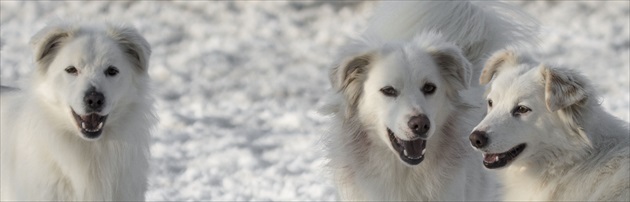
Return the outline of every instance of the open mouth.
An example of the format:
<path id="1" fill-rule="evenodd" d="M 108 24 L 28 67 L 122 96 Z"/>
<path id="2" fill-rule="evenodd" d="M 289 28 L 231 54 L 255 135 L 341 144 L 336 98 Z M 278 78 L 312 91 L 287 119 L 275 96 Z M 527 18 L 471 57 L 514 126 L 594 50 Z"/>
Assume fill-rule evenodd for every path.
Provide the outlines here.
<path id="1" fill-rule="evenodd" d="M 392 145 L 395 150 L 399 153 L 399 157 L 405 162 L 411 165 L 416 165 L 423 161 L 426 148 L 426 140 L 419 139 L 410 141 L 402 140 L 396 137 L 392 131 L 388 127 L 387 131 Z"/>
<path id="2" fill-rule="evenodd" d="M 499 168 L 503 167 L 507 165 L 517 157 L 525 149 L 526 145 L 525 143 L 517 145 L 508 151 L 503 153 L 493 154 L 484 154 L 484 158 L 483 163 L 486 168 L 491 169 Z"/>
<path id="3" fill-rule="evenodd" d="M 103 127 L 107 118 L 107 115 L 103 116 L 101 116 L 95 113 L 93 113 L 86 115 L 81 116 L 77 114 L 73 109 L 72 111 L 73 117 L 74 117 L 77 124 L 85 138 L 92 139 L 98 138 L 101 134 L 103 129 Z"/>

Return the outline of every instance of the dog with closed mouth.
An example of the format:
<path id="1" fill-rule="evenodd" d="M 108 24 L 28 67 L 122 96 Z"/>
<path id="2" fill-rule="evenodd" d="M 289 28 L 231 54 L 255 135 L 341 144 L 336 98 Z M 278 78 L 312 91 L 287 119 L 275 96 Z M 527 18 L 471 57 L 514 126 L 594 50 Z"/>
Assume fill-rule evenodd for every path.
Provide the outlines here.
<path id="1" fill-rule="evenodd" d="M 0 199 L 14 201 L 19 200 L 94 201 L 143 201 L 147 185 L 150 133 L 157 120 L 149 90 L 148 62 L 151 50 L 148 43 L 133 27 L 112 23 L 64 22 L 48 26 L 31 38 L 36 66 L 27 85 L 17 88 L 1 87 L 1 176 Z"/>
<path id="2" fill-rule="evenodd" d="M 574 70 L 541 63 L 525 53 L 509 49 L 496 52 L 488 61 L 479 80 L 483 84 L 489 83 L 487 95 L 487 115 L 475 128 L 469 138 L 472 146 L 483 153 L 483 164 L 487 169 L 497 169 L 505 188 L 504 200 L 567 201 L 630 201 L 630 135 L 629 124 L 607 113 L 600 105 L 597 93 L 589 80 Z"/>
<path id="3" fill-rule="evenodd" d="M 474 150 L 468 145 L 468 134 L 483 116 L 482 88 L 476 84 L 471 84 L 471 80 L 478 79 L 485 56 L 505 46 L 528 42 L 534 31 L 532 27 L 496 12 L 509 10 L 522 15 L 523 19 L 533 21 L 526 15 L 505 4 L 493 2 L 439 1 L 411 1 L 407 2 L 383 2 L 377 7 L 365 33 L 349 45 L 342 47 L 338 59 L 330 73 L 332 91 L 326 98 L 322 112 L 331 116 L 332 128 L 325 138 L 328 165 L 336 182 L 342 200 L 413 201 L 441 200 L 445 201 L 478 200 L 495 200 L 498 196 L 498 186 L 492 174 L 483 169 L 481 162 L 474 158 Z"/>

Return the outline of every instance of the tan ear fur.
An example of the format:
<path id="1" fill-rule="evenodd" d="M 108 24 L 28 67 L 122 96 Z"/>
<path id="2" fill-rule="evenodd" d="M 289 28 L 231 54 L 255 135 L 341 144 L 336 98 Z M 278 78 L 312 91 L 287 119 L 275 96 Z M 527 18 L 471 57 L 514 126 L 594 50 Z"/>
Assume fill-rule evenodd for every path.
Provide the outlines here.
<path id="1" fill-rule="evenodd" d="M 348 105 L 346 108 L 346 114 L 350 115 L 355 111 L 362 93 L 363 87 L 363 83 L 367 78 L 367 73 L 371 63 L 373 62 L 375 55 L 374 53 L 365 53 L 360 55 L 347 58 L 342 61 L 339 65 L 332 69 L 330 75 L 331 83 L 333 84 L 333 88 L 342 93 Z"/>
<path id="2" fill-rule="evenodd" d="M 579 141 L 589 147 L 593 146 L 588 136 L 581 127 L 584 121 L 584 117 L 589 116 L 588 105 L 592 92 L 591 87 L 587 79 L 577 72 L 573 70 L 564 68 L 554 68 L 541 64 L 540 71 L 544 79 L 545 89 L 545 103 L 549 111 L 557 113 L 560 119 L 564 122 L 563 126 L 568 133 L 575 134 Z"/>
<path id="3" fill-rule="evenodd" d="M 569 69 L 559 68 L 550 68 L 541 63 L 541 72 L 545 81 L 545 99 L 546 105 L 549 111 L 553 112 L 570 106 L 579 103 L 588 97 L 588 92 L 586 87 L 587 83 L 586 78 L 576 72 Z"/>
<path id="4" fill-rule="evenodd" d="M 337 66 L 332 69 L 330 76 L 332 82 L 334 87 L 340 90 L 347 87 L 349 85 L 363 74 L 372 61 L 373 54 L 369 53 L 366 53 L 361 55 L 350 57 L 345 59 Z"/>
<path id="5" fill-rule="evenodd" d="M 151 49 L 149 44 L 143 36 L 139 34 L 135 28 L 129 26 L 121 25 L 117 25 L 109 24 L 108 29 L 109 34 L 111 38 L 118 42 L 118 43 L 133 64 L 140 70 L 144 72 L 148 72 L 149 62 L 149 58 L 151 53 Z"/>
<path id="6" fill-rule="evenodd" d="M 433 59 L 440 70 L 445 79 L 453 85 L 457 89 L 467 89 L 470 85 L 472 77 L 472 66 L 469 61 L 465 58 L 459 49 L 454 47 L 445 47 L 438 50 L 430 50 L 429 54 Z"/>
<path id="7" fill-rule="evenodd" d="M 483 85 L 489 83 L 492 79 L 495 74 L 497 74 L 500 69 L 505 66 L 514 66 L 518 64 L 518 58 L 513 50 L 505 49 L 494 53 L 486 62 L 481 74 L 479 82 Z"/>
<path id="8" fill-rule="evenodd" d="M 71 36 L 73 32 L 69 26 L 61 25 L 55 25 L 53 26 L 49 26 L 43 29 L 34 35 L 31 39 L 30 43 L 33 49 L 34 59 L 38 67 L 38 71 L 43 73 L 47 71 L 49 63 L 51 63 L 65 39 Z"/>

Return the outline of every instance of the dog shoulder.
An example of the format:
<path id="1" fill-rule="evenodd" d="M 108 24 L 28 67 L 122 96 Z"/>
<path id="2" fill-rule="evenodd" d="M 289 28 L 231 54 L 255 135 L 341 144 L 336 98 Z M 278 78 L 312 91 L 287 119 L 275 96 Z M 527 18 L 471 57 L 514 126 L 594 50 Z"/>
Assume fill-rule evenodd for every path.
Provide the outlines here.
<path id="1" fill-rule="evenodd" d="M 627 146 L 627 140 L 621 148 L 614 149 L 607 154 L 606 160 L 602 162 L 591 176 L 597 177 L 593 182 L 598 184 L 595 193 L 590 200 L 605 201 L 626 201 L 630 200 L 630 173 L 627 171 L 630 170 L 630 156 L 627 155 L 630 153 L 630 146 Z"/>

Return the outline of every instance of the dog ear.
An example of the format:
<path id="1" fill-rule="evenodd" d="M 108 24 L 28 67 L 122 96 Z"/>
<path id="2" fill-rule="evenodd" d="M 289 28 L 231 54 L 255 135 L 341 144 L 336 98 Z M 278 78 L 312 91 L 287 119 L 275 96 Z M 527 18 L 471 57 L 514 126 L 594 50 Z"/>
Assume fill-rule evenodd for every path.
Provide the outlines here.
<path id="1" fill-rule="evenodd" d="M 146 39 L 139 34 L 135 28 L 123 25 L 115 25 L 109 24 L 109 28 L 108 31 L 111 38 L 118 42 L 121 47 L 132 63 L 140 70 L 144 72 L 148 72 L 149 59 L 151 52 L 150 46 Z"/>
<path id="2" fill-rule="evenodd" d="M 38 66 L 38 70 L 42 72 L 46 72 L 49 65 L 53 60 L 65 39 L 67 39 L 71 34 L 71 30 L 69 27 L 61 25 L 57 25 L 55 26 L 49 26 L 43 29 L 37 33 L 31 38 L 30 43 L 34 51 L 34 57 L 35 61 Z"/>
<path id="3" fill-rule="evenodd" d="M 549 111 L 553 112 L 557 110 L 565 108 L 580 102 L 584 100 L 588 97 L 587 84 L 586 78 L 576 72 L 569 69 L 557 68 L 552 68 L 548 67 L 543 64 L 541 67 L 542 74 L 545 82 L 545 99 L 546 105 Z"/>
<path id="4" fill-rule="evenodd" d="M 591 94 L 591 87 L 587 79 L 577 72 L 570 69 L 548 67 L 541 63 L 540 70 L 544 79 L 545 89 L 545 102 L 549 111 L 558 113 L 560 120 L 564 121 L 563 127 L 571 134 L 575 134 L 577 138 L 578 142 L 582 143 L 591 148 L 592 144 L 588 136 L 584 131 L 581 126 L 584 120 L 584 116 L 589 116 L 583 112 L 585 112 L 584 108 Z"/>
<path id="5" fill-rule="evenodd" d="M 361 79 L 367 71 L 368 66 L 369 66 L 373 59 L 373 53 L 366 53 L 364 54 L 347 58 L 344 60 L 337 66 L 332 69 L 330 76 L 331 82 L 336 89 L 341 90 L 348 87 L 352 83 Z"/>
<path id="6" fill-rule="evenodd" d="M 445 79 L 450 83 L 454 85 L 455 89 L 459 90 L 466 89 L 470 86 L 470 82 L 472 78 L 472 66 L 470 62 L 464 57 L 460 49 L 453 46 L 449 46 L 436 50 L 429 50 L 429 53 L 442 73 Z"/>
<path id="7" fill-rule="evenodd" d="M 367 79 L 367 71 L 374 59 L 375 55 L 374 53 L 366 53 L 356 56 L 350 57 L 343 60 L 339 65 L 332 69 L 330 77 L 333 88 L 342 93 L 346 101 L 347 106 L 345 112 L 347 116 L 352 116 L 350 115 L 356 111 L 354 110 L 358 107 L 359 99 L 361 96 L 363 87 L 362 83 Z"/>
<path id="8" fill-rule="evenodd" d="M 495 74 L 497 74 L 500 68 L 507 66 L 514 66 L 518 64 L 518 58 L 513 50 L 505 49 L 494 53 L 486 62 L 481 74 L 479 82 L 483 85 L 489 83 L 492 79 Z"/>

